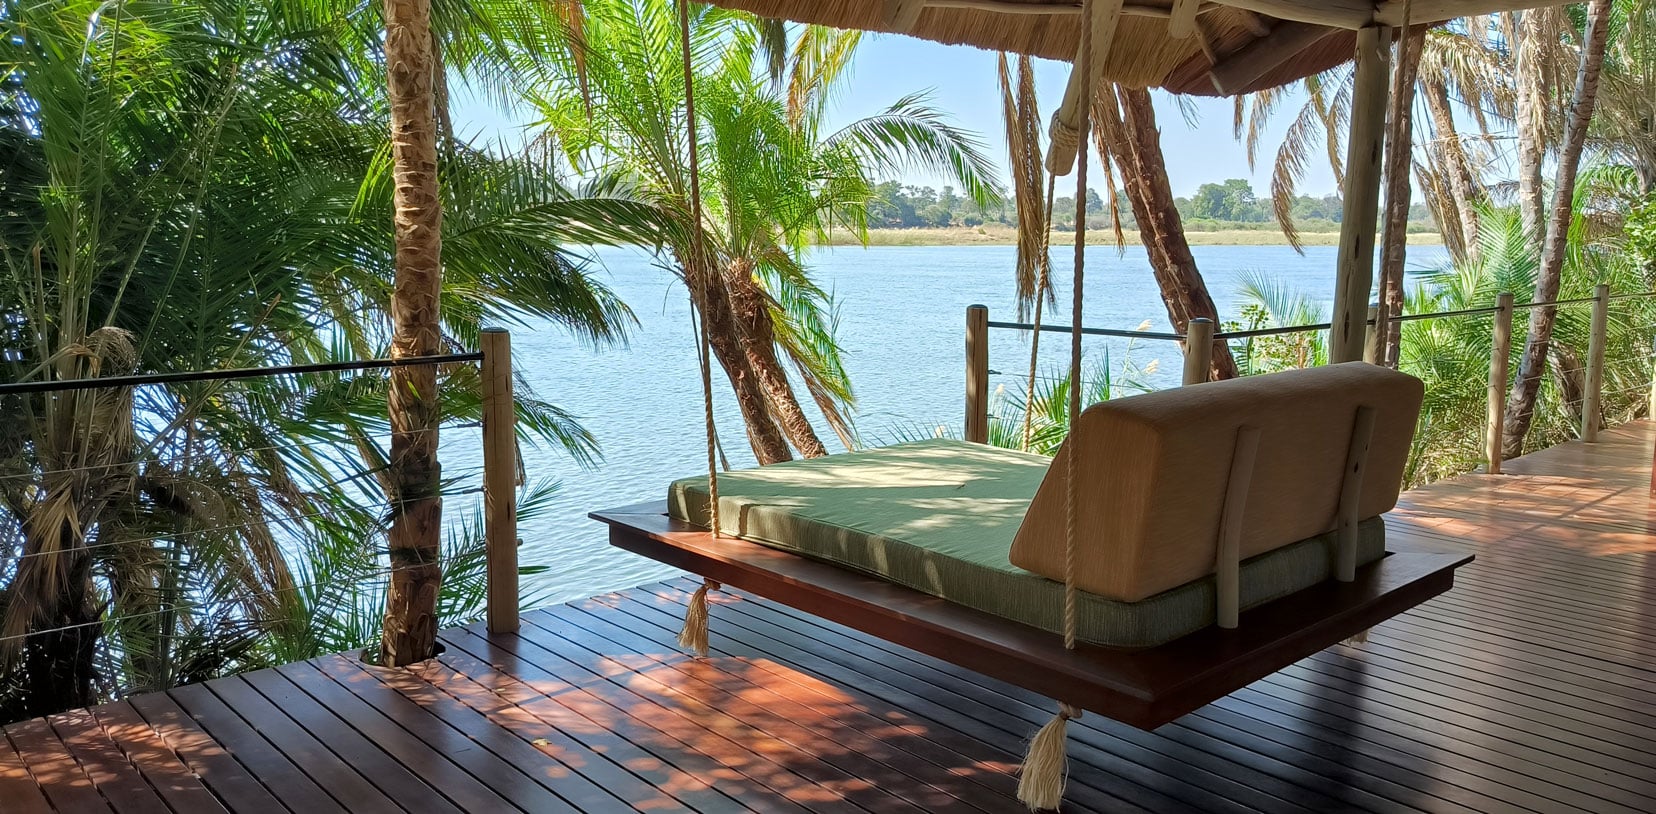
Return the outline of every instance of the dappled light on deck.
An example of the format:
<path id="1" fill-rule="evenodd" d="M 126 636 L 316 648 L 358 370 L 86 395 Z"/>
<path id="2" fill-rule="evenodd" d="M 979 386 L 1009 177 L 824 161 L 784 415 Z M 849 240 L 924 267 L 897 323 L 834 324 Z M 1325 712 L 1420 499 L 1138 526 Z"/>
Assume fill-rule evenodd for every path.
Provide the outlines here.
<path id="1" fill-rule="evenodd" d="M 354 656 L 331 656 L 7 726 L 0 742 L 0 811 L 92 811 L 495 811 L 1022 812 L 1013 795 L 1016 765 L 1026 737 L 1051 714 L 1048 701 L 1001 682 L 742 593 L 712 593 L 709 656 L 693 659 L 675 645 L 694 582 L 681 579 L 527 613 L 518 634 L 488 634 L 481 625 L 443 632 L 441 656 L 406 670 L 370 666 Z M 1648 766 L 1656 750 L 1656 641 L 1648 621 L 1656 603 L 1649 465 L 1656 425 L 1642 422 L 1607 431 L 1598 445 L 1574 443 L 1508 462 L 1506 475 L 1468 475 L 1409 492 L 1388 522 L 1390 547 L 1474 553 L 1452 591 L 1374 629 L 1365 646 L 1329 648 L 1150 733 L 1089 714 L 1071 724 L 1070 809 L 1077 811 L 1647 811 L 1656 791 Z"/>

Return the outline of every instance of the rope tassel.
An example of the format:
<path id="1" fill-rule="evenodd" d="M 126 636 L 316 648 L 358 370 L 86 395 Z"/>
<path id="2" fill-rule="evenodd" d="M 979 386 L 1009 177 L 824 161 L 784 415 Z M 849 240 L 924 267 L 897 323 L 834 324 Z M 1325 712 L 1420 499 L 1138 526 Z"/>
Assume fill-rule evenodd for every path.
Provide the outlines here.
<path id="1" fill-rule="evenodd" d="M 711 580 L 704 580 L 703 584 L 692 594 L 687 611 L 684 624 L 677 638 L 680 646 L 689 650 L 699 657 L 707 657 L 709 648 L 708 633 L 709 615 L 707 597 L 709 590 L 719 590 L 720 584 Z"/>
<path id="2" fill-rule="evenodd" d="M 1062 802 L 1067 782 L 1067 721 L 1081 717 L 1083 711 L 1068 704 L 1060 704 L 1060 711 L 1032 737 L 1020 773 L 1016 797 L 1033 811 L 1058 809 Z"/>

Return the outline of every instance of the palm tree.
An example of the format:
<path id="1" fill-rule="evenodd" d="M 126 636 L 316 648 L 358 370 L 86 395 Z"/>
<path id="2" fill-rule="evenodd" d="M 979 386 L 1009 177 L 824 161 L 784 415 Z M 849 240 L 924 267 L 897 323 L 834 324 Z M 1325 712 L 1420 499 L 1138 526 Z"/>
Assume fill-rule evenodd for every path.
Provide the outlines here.
<path id="1" fill-rule="evenodd" d="M 386 28 L 385 47 L 391 119 L 396 272 L 392 302 L 393 336 L 390 350 L 394 358 L 434 355 L 440 351 L 440 317 L 442 212 L 437 174 L 436 76 L 429 0 L 386 0 L 384 8 Z M 381 658 L 389 666 L 402 666 L 431 657 L 436 642 L 436 606 L 442 574 L 438 561 L 441 517 L 441 470 L 437 455 L 439 416 L 436 411 L 436 368 L 430 365 L 394 367 L 388 403 L 393 432 L 391 446 L 391 512 L 390 554 L 393 567 L 384 627 Z"/>
<path id="2" fill-rule="evenodd" d="M 733 388 L 756 459 L 766 463 L 825 453 L 781 362 L 785 358 L 843 442 L 852 440 L 846 412 L 852 395 L 833 335 L 830 297 L 811 280 L 804 261 L 807 247 L 838 228 L 862 234 L 875 176 L 915 165 L 948 173 L 974 199 L 986 203 L 997 195 L 977 141 L 953 127 L 918 96 L 905 97 L 880 114 L 829 132 L 824 123 L 827 104 L 855 48 L 857 34 L 807 27 L 791 49 L 785 81 L 773 83 L 763 69 L 766 25 L 750 15 L 707 7 L 693 12 L 691 41 L 697 132 L 703 163 L 704 246 L 693 240 L 681 56 L 672 6 L 663 0 L 607 0 L 586 4 L 579 63 L 571 57 L 555 71 L 542 72 L 527 95 L 539 109 L 546 134 L 579 172 L 611 171 L 624 177 L 671 223 L 661 253 L 707 321 L 707 342 Z M 583 81 L 593 103 L 580 96 Z"/>
<path id="3" fill-rule="evenodd" d="M 1557 159 L 1557 173 L 1552 205 L 1543 228 L 1539 212 L 1531 213 L 1532 200 L 1524 188 L 1529 175 L 1528 158 L 1520 166 L 1520 208 L 1529 233 L 1543 235 L 1543 246 L 1534 294 L 1535 302 L 1555 301 L 1560 290 L 1571 220 L 1576 212 L 1576 179 L 1597 97 L 1600 72 L 1608 38 L 1612 1 L 1592 0 L 1588 6 L 1578 68 L 1568 121 Z M 1503 453 L 1511 457 L 1520 454 L 1534 414 L 1535 401 L 1547 355 L 1557 308 L 1544 305 L 1532 314 L 1522 359 L 1508 400 L 1506 434 Z M 1520 134 L 1526 130 L 1525 121 L 1520 119 Z"/>
<path id="4" fill-rule="evenodd" d="M 1192 318 L 1218 319 L 1217 310 L 1187 242 L 1168 177 L 1153 106 L 1149 90 L 1106 85 L 1095 97 L 1093 108 L 1098 127 L 1094 131 L 1100 154 L 1109 154 L 1121 171 L 1124 186 L 1173 330 L 1184 332 Z M 1237 366 L 1228 346 L 1216 341 L 1212 356 L 1212 377 L 1217 380 L 1237 376 Z"/>
<path id="5" fill-rule="evenodd" d="M 390 345 L 395 260 L 388 116 L 381 63 L 373 49 L 379 14 L 352 4 L 272 4 L 243 0 L 131 5 L 67 0 L 52 4 L 0 2 L 0 216 L 0 360 L 13 381 L 263 366 L 381 356 Z M 361 372 L 6 397 L 0 406 L 0 714 L 41 715 L 129 690 L 168 686 L 291 655 L 369 643 L 328 629 L 320 608 L 379 609 L 386 581 L 384 508 L 396 485 L 386 448 L 389 377 Z M 653 210 L 624 197 L 613 179 L 598 178 L 578 191 L 562 186 L 545 156 L 498 157 L 454 143 L 439 163 L 448 277 L 441 295 L 438 348 L 472 345 L 483 322 L 547 318 L 600 342 L 622 336 L 632 317 L 565 246 L 598 242 L 631 242 L 659 232 Z M 463 617 L 474 581 L 476 540 L 461 527 L 439 554 L 456 580 L 435 598 L 444 623 Z M 522 406 L 524 431 L 590 457 L 593 440 L 564 414 L 530 394 Z M 446 365 L 433 373 L 438 416 L 477 417 L 476 369 Z"/>

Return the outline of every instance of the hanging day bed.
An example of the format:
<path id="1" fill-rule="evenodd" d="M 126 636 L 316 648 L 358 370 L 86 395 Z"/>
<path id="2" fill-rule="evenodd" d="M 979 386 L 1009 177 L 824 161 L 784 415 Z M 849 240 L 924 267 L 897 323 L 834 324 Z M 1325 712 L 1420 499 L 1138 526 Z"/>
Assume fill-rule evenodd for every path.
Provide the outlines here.
<path id="1" fill-rule="evenodd" d="M 1155 728 L 1442 593 L 1469 556 L 1385 550 L 1383 516 L 1396 502 L 1422 398 L 1420 380 L 1379 366 L 1355 362 L 1157 391 L 1092 405 L 1054 458 L 940 438 L 717 475 L 719 534 L 710 529 L 707 476 L 673 482 L 666 501 L 596 513 L 614 545 L 804 611 L 1061 700 L 1070 718 L 1084 708 L 1144 729 Z M 1066 547 L 1066 475 L 1077 477 L 1073 545 Z M 1066 648 L 1064 620 L 1068 598 L 1077 642 Z"/>
<path id="2" fill-rule="evenodd" d="M 1156 728 L 1331 645 L 1363 641 L 1369 628 L 1448 590 L 1469 556 L 1385 549 L 1383 516 L 1397 500 L 1424 392 L 1421 381 L 1358 361 L 1368 327 L 1361 316 L 1372 279 L 1375 210 L 1350 207 L 1377 202 L 1389 29 L 1369 17 L 1354 21 L 1357 87 L 1350 144 L 1353 165 L 1373 169 L 1351 186 L 1342 238 L 1329 356 L 1345 363 L 1160 391 L 1081 408 L 1078 387 L 1069 391 L 1069 434 L 1054 459 L 939 439 L 736 472 L 718 473 L 707 313 L 698 308 L 708 475 L 674 482 L 665 501 L 593 513 L 610 527 L 611 544 L 705 577 L 689 605 L 681 643 L 703 655 L 708 649 L 708 591 L 730 585 L 1059 700 L 1059 713 L 1032 738 L 1020 772 L 1018 798 L 1036 810 L 1060 806 L 1066 777 L 1065 724 L 1086 709 L 1143 729 Z M 1076 212 L 1068 376 L 1081 380 L 1089 103 L 1125 8 L 1118 0 L 1084 0 L 1076 26 L 1075 64 L 1044 160 L 1054 176 L 1076 170 Z M 691 257 L 704 254 L 688 1 L 677 2 L 685 92 Z M 880 7 L 899 30 L 937 18 L 925 2 L 817 5 Z M 1174 0 L 1166 24 L 1169 38 L 1190 41 L 1202 3 Z M 1244 51 L 1291 53 L 1273 30 Z M 1248 68 L 1247 79 L 1275 85 L 1270 64 Z M 1249 89 L 1221 78 L 1217 64 L 1210 78 L 1226 94 Z M 686 272 L 686 283 L 710 298 L 709 280 Z M 1311 25 L 1308 53 L 1334 33 Z M 1304 26 L 1285 26 L 1286 38 L 1301 37 Z M 1408 28 L 1411 4 L 1402 0 L 1402 22 Z"/>

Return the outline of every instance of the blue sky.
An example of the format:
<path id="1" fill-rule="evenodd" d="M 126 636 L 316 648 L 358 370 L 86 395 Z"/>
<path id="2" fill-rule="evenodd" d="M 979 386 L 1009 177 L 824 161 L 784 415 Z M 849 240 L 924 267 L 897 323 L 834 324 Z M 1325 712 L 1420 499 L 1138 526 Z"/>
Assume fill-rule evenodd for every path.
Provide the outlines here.
<path id="1" fill-rule="evenodd" d="M 960 126 L 980 136 L 998 166 L 1006 165 L 995 53 L 966 46 L 949 46 L 897 35 L 870 35 L 862 40 L 850 77 L 833 107 L 832 122 L 844 123 L 876 113 L 910 92 L 929 91 L 932 105 L 952 115 Z M 1232 135 L 1233 102 L 1227 98 L 1187 97 L 1196 119 L 1188 126 L 1179 105 L 1168 94 L 1157 92 L 1157 112 L 1171 185 L 1176 195 L 1189 196 L 1203 183 L 1241 177 L 1250 179 L 1260 196 L 1268 195 L 1271 159 L 1295 105 L 1291 99 L 1281 106 L 1271 125 L 1256 168 L 1249 169 L 1245 149 Z M 520 116 L 457 93 L 454 114 L 460 132 L 517 143 Z M 1045 116 L 1061 96 L 1070 69 L 1067 63 L 1037 60 L 1037 89 Z M 1320 195 L 1335 192 L 1335 182 L 1326 161 L 1314 154 L 1299 188 L 1302 193 Z M 915 172 L 901 181 L 941 187 L 942 179 Z M 1089 178 L 1096 188 L 1102 176 L 1095 161 Z"/>

